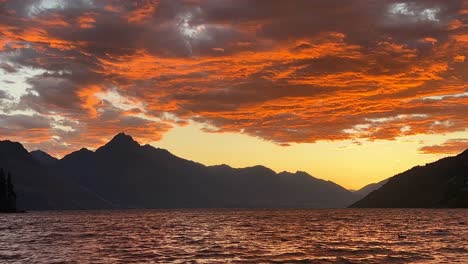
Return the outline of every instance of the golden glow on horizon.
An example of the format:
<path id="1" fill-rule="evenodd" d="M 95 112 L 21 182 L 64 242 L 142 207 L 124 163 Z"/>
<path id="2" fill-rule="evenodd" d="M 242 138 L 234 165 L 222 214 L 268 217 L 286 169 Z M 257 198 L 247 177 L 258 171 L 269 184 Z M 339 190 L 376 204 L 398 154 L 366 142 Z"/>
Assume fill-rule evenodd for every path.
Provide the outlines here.
<path id="1" fill-rule="evenodd" d="M 442 143 L 449 138 L 468 138 L 468 131 L 443 135 L 431 135 L 409 136 L 390 141 L 388 140 L 362 141 L 361 146 L 350 141 L 321 141 L 313 144 L 309 143 L 295 144 L 285 147 L 260 139 L 245 135 L 230 133 L 211 133 L 203 132 L 198 125 L 189 125 L 182 127 L 177 127 L 166 133 L 161 141 L 152 143 L 153 146 L 167 149 L 175 155 L 208 165 L 226 164 L 235 167 L 245 167 L 257 165 L 262 165 L 279 172 L 286 170 L 291 172 L 304 171 L 315 177 L 335 182 L 349 189 L 358 189 L 368 184 L 378 182 L 417 165 L 423 165 L 448 155 L 440 154 L 423 154 L 418 151 L 421 146 Z"/>

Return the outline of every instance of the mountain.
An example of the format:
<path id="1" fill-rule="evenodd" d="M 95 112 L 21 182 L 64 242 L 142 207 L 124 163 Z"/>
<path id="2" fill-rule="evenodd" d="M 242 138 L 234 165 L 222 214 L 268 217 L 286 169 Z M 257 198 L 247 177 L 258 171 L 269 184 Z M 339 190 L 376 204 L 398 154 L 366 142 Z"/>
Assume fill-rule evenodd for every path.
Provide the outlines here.
<path id="1" fill-rule="evenodd" d="M 360 197 L 332 182 L 317 179 L 303 172 L 290 173 L 284 172 L 278 174 L 268 168 L 261 166 L 237 169 L 224 165 L 208 167 L 198 163 L 180 158 L 163 149 L 157 148 L 147 145 L 142 146 L 126 134 L 121 133 L 115 136 L 110 142 L 93 152 L 85 149 L 69 154 L 50 167 L 51 171 L 81 185 L 99 195 L 119 208 L 182 208 L 233 207 L 344 207 L 357 200 Z"/>
<path id="2" fill-rule="evenodd" d="M 35 150 L 35 151 L 30 152 L 31 156 L 39 163 L 43 165 L 48 166 L 52 165 L 57 162 L 58 162 L 58 159 L 54 157 L 43 151 L 39 150 Z"/>
<path id="3" fill-rule="evenodd" d="M 375 183 L 373 183 L 369 184 L 354 192 L 357 194 L 358 194 L 362 197 L 364 197 L 373 191 L 378 189 L 384 185 L 388 180 L 389 179 L 386 179 L 379 182 Z"/>
<path id="4" fill-rule="evenodd" d="M 18 208 L 22 210 L 52 210 L 75 209 L 99 209 L 112 207 L 112 205 L 96 195 L 77 184 L 72 182 L 68 179 L 51 173 L 45 164 L 52 164 L 47 156 L 42 153 L 36 152 L 33 154 L 29 153 L 20 143 L 8 141 L 0 141 L 0 167 L 12 174 L 13 183 L 16 188 Z"/>
<path id="5" fill-rule="evenodd" d="M 352 205 L 350 207 L 361 208 L 375 208 L 379 207 L 384 208 L 427 208 L 468 207 L 468 149 L 462 153 L 454 157 L 444 158 L 438 161 L 421 166 L 417 166 L 409 170 L 392 177 L 380 188 L 370 193 L 365 197 Z"/>

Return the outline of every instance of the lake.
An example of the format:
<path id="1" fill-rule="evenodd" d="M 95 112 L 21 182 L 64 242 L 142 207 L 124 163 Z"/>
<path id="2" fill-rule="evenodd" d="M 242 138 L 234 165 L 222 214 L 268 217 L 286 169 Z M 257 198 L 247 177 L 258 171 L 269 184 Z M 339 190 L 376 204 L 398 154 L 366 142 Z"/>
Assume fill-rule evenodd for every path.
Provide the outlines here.
<path id="1" fill-rule="evenodd" d="M 215 263 L 233 262 L 238 263 L 298 262 L 305 263 L 442 263 L 468 263 L 468 209 L 331 209 L 309 210 L 214 210 L 157 210 L 38 212 L 0 216 L 0 263 Z"/>

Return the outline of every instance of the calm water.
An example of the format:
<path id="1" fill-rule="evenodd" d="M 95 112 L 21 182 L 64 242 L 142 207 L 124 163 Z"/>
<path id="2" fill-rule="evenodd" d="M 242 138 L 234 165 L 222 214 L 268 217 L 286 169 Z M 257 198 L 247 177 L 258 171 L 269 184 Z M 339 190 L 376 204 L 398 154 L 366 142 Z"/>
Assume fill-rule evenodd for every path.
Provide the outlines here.
<path id="1" fill-rule="evenodd" d="M 268 262 L 357 263 L 406 263 L 410 262 L 433 263 L 468 263 L 468 210 L 377 210 L 339 209 L 335 210 L 187 210 L 153 211 L 65 212 L 48 212 L 11 215 L 0 215 L 0 263 L 163 263 L 174 262 L 213 263 L 236 262 L 257 263 Z"/>

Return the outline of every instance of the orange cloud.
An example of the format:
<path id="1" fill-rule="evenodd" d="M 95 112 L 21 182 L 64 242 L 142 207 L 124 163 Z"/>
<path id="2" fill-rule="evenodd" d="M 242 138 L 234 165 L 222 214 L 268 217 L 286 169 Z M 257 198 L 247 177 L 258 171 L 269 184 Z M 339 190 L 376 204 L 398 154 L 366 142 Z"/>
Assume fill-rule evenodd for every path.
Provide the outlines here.
<path id="1" fill-rule="evenodd" d="M 93 85 L 91 86 L 80 89 L 77 93 L 82 102 L 81 106 L 84 109 L 89 113 L 91 118 L 95 118 L 98 114 L 98 113 L 97 109 L 100 102 L 100 100 L 96 97 L 97 93 L 102 91 L 102 90 L 99 86 Z"/>
<path id="2" fill-rule="evenodd" d="M 458 62 L 464 62 L 466 57 L 463 55 L 456 55 L 454 58 L 455 61 Z"/>
<path id="3" fill-rule="evenodd" d="M 467 149 L 468 149 L 468 139 L 452 139 L 447 141 L 440 145 L 425 146 L 419 149 L 420 152 L 424 154 L 458 154 L 462 152 Z"/>
<path id="4" fill-rule="evenodd" d="M 77 21 L 80 28 L 90 28 L 94 27 L 94 23 L 96 22 L 95 15 L 94 13 L 86 13 L 78 17 Z"/>
<path id="5" fill-rule="evenodd" d="M 45 7 L 32 15 L 28 5 L 5 1 L 7 9 L 0 22 L 0 54 L 10 66 L 20 69 L 40 69 L 43 73 L 27 77 L 28 87 L 18 102 L 10 103 L 18 109 L 30 111 L 50 119 L 49 138 L 56 136 L 70 146 L 81 145 L 78 135 L 89 137 L 90 146 L 96 146 L 120 130 L 132 133 L 143 142 L 157 140 L 175 124 L 185 124 L 191 121 L 203 124 L 206 131 L 243 133 L 282 144 L 351 139 L 394 139 L 401 136 L 466 131 L 468 106 L 466 84 L 466 25 L 461 1 L 440 1 L 442 11 L 431 17 L 416 19 L 391 15 L 384 0 L 373 7 L 359 3 L 342 3 L 340 7 L 324 1 L 300 1 L 292 7 L 283 1 L 140 1 L 96 1 L 92 6 L 69 2 L 59 7 Z M 118 99 L 98 97 L 103 91 L 114 91 Z M 428 3 L 419 2 L 407 8 L 433 8 Z M 68 125 L 53 119 L 58 117 L 72 121 Z M 59 146 L 50 139 L 50 145 Z M 128 100 L 122 104 L 120 97 Z"/>
<path id="6" fill-rule="evenodd" d="M 141 2 L 133 4 L 136 5 L 136 9 L 131 12 L 127 15 L 128 22 L 133 23 L 139 23 L 150 18 L 153 14 L 155 11 L 157 7 L 158 1 L 151 0 L 148 0 Z"/>

